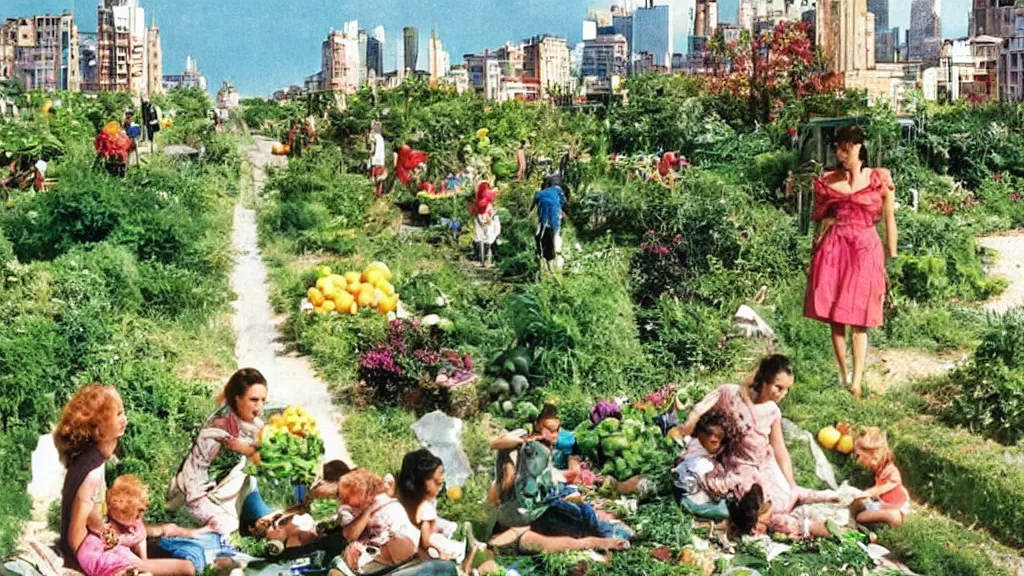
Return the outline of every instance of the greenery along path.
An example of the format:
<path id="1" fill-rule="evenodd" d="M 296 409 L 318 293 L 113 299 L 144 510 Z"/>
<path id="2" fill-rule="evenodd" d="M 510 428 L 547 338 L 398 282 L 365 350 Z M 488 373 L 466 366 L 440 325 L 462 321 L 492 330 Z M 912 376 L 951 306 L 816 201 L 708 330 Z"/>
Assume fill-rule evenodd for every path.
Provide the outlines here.
<path id="1" fill-rule="evenodd" d="M 997 252 L 996 259 L 990 271 L 992 275 L 1005 278 L 1008 282 L 1007 288 L 999 297 L 994 299 L 986 305 L 987 309 L 999 313 L 1004 313 L 1011 308 L 1024 306 L 1024 230 L 1004 235 L 979 238 L 977 242 L 986 248 Z"/>
<path id="2" fill-rule="evenodd" d="M 280 335 L 277 327 L 280 319 L 275 316 L 270 303 L 267 281 L 267 272 L 259 251 L 255 210 L 246 206 L 247 199 L 256 198 L 262 190 L 265 179 L 265 166 L 277 159 L 270 154 L 270 140 L 257 138 L 254 145 L 245 150 L 252 176 L 251 189 L 248 194 L 241 195 L 235 209 L 232 236 L 232 245 L 237 254 L 236 265 L 231 277 L 231 284 L 238 298 L 233 304 L 235 311 L 233 323 L 236 334 L 236 357 L 240 367 L 255 367 L 265 375 L 270 384 L 268 403 L 301 406 L 317 421 L 325 446 L 325 459 L 340 459 L 352 462 L 340 430 L 342 415 L 332 404 L 327 385 L 316 376 L 307 358 L 295 354 L 279 355 L 283 348 L 278 341 Z"/>

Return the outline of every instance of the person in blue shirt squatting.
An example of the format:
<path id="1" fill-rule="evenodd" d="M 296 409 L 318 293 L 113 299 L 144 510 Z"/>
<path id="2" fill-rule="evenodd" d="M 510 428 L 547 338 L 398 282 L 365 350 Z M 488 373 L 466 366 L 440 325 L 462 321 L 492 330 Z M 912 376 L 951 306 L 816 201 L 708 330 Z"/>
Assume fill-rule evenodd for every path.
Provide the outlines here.
<path id="1" fill-rule="evenodd" d="M 545 266 L 549 272 L 553 272 L 554 267 L 552 261 L 561 266 L 561 242 L 560 229 L 565 206 L 567 202 L 566 196 L 560 184 L 560 178 L 556 175 L 549 175 L 544 178 L 542 190 L 535 195 L 531 209 L 537 208 L 538 214 L 538 227 L 535 235 L 537 255 L 542 259 L 542 270 Z"/>

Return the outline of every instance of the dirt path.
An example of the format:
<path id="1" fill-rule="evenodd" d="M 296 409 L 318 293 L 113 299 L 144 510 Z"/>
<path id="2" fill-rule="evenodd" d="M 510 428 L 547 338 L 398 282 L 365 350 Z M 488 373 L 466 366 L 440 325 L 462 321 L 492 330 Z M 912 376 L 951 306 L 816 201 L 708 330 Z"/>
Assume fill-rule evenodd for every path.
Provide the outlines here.
<path id="1" fill-rule="evenodd" d="M 988 271 L 990 276 L 1001 277 L 1008 280 L 1009 284 L 1005 291 L 1000 295 L 986 304 L 986 309 L 998 313 L 1004 313 L 1010 308 L 1024 306 L 1024 231 L 1017 231 L 1003 235 L 978 238 L 978 244 L 986 248 L 997 252 L 995 260 Z"/>
<path id="2" fill-rule="evenodd" d="M 969 352 L 962 350 L 935 355 L 915 350 L 894 348 L 878 349 L 871 348 L 869 352 L 869 364 L 865 373 L 865 383 L 873 393 L 883 393 L 893 386 L 913 380 L 920 380 L 943 375 L 970 356 Z M 978 244 L 997 253 L 987 272 L 989 276 L 1005 278 L 1009 283 L 1004 293 L 984 304 L 984 309 L 997 313 L 1003 313 L 1011 308 L 1024 306 L 1024 232 L 1014 231 L 1002 235 L 977 238 Z"/>
<path id="3" fill-rule="evenodd" d="M 231 277 L 231 286 L 239 298 L 232 304 L 235 309 L 233 324 L 236 335 L 236 356 L 239 366 L 250 366 L 259 369 L 269 381 L 269 402 L 273 404 L 301 406 L 315 418 L 324 440 L 326 459 L 338 458 L 352 462 L 341 433 L 342 413 L 333 404 L 326 383 L 317 377 L 308 359 L 294 354 L 280 355 L 285 347 L 278 342 L 280 335 L 277 327 L 285 318 L 275 316 L 269 297 L 267 271 L 259 252 L 256 213 L 250 200 L 259 194 L 265 182 L 265 166 L 280 163 L 283 159 L 270 155 L 271 141 L 257 137 L 254 145 L 244 151 L 252 169 L 252 188 L 240 197 L 235 209 L 232 245 L 237 254 L 236 266 Z"/>

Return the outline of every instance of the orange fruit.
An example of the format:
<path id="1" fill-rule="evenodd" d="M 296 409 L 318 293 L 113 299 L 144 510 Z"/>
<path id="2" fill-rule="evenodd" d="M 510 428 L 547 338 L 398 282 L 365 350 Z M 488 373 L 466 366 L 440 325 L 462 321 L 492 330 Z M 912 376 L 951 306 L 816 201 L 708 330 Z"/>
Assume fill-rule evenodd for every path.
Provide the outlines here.
<path id="1" fill-rule="evenodd" d="M 458 486 L 450 486 L 447 490 L 447 496 L 449 500 L 453 501 L 457 501 L 461 499 L 463 495 L 462 487 Z"/>

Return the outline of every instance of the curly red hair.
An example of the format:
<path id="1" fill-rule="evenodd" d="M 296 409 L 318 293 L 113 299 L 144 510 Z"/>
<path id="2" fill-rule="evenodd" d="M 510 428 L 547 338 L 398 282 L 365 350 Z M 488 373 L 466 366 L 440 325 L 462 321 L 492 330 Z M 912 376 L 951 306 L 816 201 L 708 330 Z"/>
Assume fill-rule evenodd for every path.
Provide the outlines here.
<path id="1" fill-rule="evenodd" d="M 117 477 L 106 493 L 106 501 L 108 513 L 112 512 L 120 517 L 135 519 L 140 517 L 148 508 L 149 500 L 148 488 L 137 476 L 128 474 Z"/>
<path id="2" fill-rule="evenodd" d="M 53 433 L 54 442 L 62 463 L 66 466 L 88 447 L 97 443 L 104 428 L 115 418 L 120 402 L 120 396 L 113 386 L 98 384 L 90 384 L 77 391 L 68 401 L 63 410 Z"/>
<path id="3" fill-rule="evenodd" d="M 340 478 L 339 483 L 339 495 L 343 501 L 354 495 L 361 495 L 367 500 L 371 499 L 379 495 L 387 492 L 387 487 L 382 478 L 370 471 L 363 469 L 354 469 Z"/>

